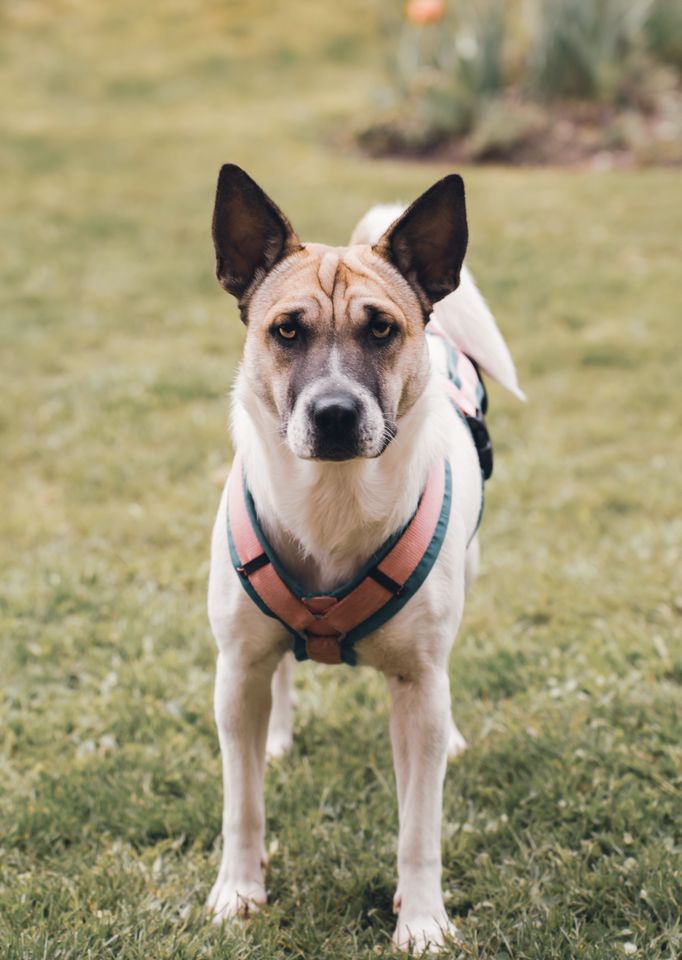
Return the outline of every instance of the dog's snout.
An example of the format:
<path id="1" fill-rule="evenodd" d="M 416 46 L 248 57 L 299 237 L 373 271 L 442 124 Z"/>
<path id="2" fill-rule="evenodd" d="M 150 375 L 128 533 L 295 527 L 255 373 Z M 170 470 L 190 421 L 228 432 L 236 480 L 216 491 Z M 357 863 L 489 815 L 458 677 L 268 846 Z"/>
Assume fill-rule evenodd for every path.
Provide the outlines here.
<path id="1" fill-rule="evenodd" d="M 358 437 L 362 408 L 360 400 L 350 392 L 341 391 L 321 395 L 315 399 L 310 408 L 310 418 L 313 426 L 315 453 L 317 458 L 330 460 L 346 460 L 358 455 Z"/>
<path id="2" fill-rule="evenodd" d="M 356 429 L 358 424 L 360 412 L 360 405 L 356 398 L 350 394 L 341 393 L 321 397 L 314 403 L 312 411 L 312 417 L 319 435 L 342 438 Z"/>

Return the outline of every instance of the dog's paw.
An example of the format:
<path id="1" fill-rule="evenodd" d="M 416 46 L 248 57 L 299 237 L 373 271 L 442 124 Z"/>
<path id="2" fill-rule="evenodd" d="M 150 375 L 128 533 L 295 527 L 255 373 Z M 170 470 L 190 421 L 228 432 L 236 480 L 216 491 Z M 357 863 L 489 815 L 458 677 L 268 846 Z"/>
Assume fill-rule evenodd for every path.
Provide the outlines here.
<path id="1" fill-rule="evenodd" d="M 255 881 L 245 881 L 240 883 L 224 882 L 218 879 L 212 889 L 207 901 L 207 908 L 213 915 L 213 922 L 219 924 L 234 918 L 241 918 L 245 919 L 257 912 L 267 901 L 267 894 L 262 883 Z"/>
<path id="2" fill-rule="evenodd" d="M 467 742 L 458 729 L 453 720 L 451 723 L 448 739 L 447 754 L 450 760 L 454 759 L 467 749 Z"/>
<path id="3" fill-rule="evenodd" d="M 402 911 L 393 938 L 393 943 L 396 948 L 406 951 L 411 950 L 415 956 L 427 953 L 433 954 L 438 953 L 454 943 L 458 944 L 462 943 L 461 937 L 455 924 L 450 921 L 444 912 L 437 916 L 417 915 L 403 918 Z"/>
<path id="4" fill-rule="evenodd" d="M 291 749 L 293 745 L 293 736 L 291 730 L 279 729 L 268 730 L 266 746 L 266 759 L 270 762 L 275 761 L 286 755 Z"/>

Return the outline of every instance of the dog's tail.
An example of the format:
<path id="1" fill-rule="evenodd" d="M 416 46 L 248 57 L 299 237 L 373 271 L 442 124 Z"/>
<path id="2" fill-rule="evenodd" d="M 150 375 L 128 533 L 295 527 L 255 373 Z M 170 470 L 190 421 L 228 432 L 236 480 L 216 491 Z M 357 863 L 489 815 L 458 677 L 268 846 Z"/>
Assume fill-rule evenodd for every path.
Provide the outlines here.
<path id="1" fill-rule="evenodd" d="M 517 375 L 512 357 L 492 314 L 466 266 L 462 270 L 459 288 L 434 305 L 433 315 L 443 330 L 467 356 L 471 357 L 489 376 L 521 400 L 527 399 L 518 384 Z M 377 205 L 368 211 L 355 227 L 350 243 L 374 244 L 391 224 L 403 213 L 405 208 L 400 204 Z"/>

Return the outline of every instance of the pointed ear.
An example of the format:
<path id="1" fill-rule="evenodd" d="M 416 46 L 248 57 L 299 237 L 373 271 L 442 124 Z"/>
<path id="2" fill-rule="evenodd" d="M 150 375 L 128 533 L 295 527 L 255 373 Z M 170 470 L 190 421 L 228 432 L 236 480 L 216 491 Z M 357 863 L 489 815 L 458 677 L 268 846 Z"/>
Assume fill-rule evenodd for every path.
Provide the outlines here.
<path id="1" fill-rule="evenodd" d="M 415 289 L 428 313 L 433 305 L 458 287 L 461 268 L 467 246 L 468 234 L 463 180 L 459 175 L 452 174 L 439 181 L 417 199 L 396 222 L 391 225 L 374 247 L 375 251 L 390 261 L 405 277 Z"/>
<path id="2" fill-rule="evenodd" d="M 300 242 L 289 222 L 274 203 L 242 169 L 232 164 L 224 164 L 221 169 L 218 180 L 212 227 L 213 238 L 216 256 L 216 274 L 222 287 L 241 301 L 279 260 L 301 247 Z"/>

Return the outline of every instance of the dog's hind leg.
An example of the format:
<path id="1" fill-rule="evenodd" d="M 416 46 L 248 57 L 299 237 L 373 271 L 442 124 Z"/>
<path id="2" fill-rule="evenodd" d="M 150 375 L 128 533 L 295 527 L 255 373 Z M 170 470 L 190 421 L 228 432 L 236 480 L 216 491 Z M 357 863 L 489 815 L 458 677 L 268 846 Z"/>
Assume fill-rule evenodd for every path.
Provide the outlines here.
<path id="1" fill-rule="evenodd" d="M 479 537 L 475 535 L 467 548 L 465 560 L 465 592 L 468 594 L 478 574 L 480 555 Z M 453 718 L 451 716 L 448 738 L 447 756 L 451 761 L 467 749 L 467 742 L 459 730 Z"/>
<path id="2" fill-rule="evenodd" d="M 451 716 L 448 737 L 447 755 L 449 760 L 454 759 L 467 749 L 467 742 L 459 730 L 453 718 Z"/>
<path id="3" fill-rule="evenodd" d="M 282 756 L 291 749 L 293 741 L 293 716 L 295 705 L 295 700 L 293 692 L 294 659 L 292 653 L 285 653 L 274 674 L 272 681 L 272 705 L 269 722 L 266 746 L 266 755 L 269 760 L 274 760 Z"/>
<path id="4" fill-rule="evenodd" d="M 465 558 L 465 593 L 468 594 L 478 574 L 480 561 L 480 547 L 477 533 L 475 534 L 468 546 Z"/>
<path id="5" fill-rule="evenodd" d="M 476 534 L 467 548 L 465 560 L 465 592 L 468 594 L 478 574 L 479 567 L 480 551 L 478 537 Z M 450 760 L 454 759 L 467 749 L 467 742 L 459 730 L 453 718 L 451 716 L 448 738 L 448 744 L 447 753 Z"/>

